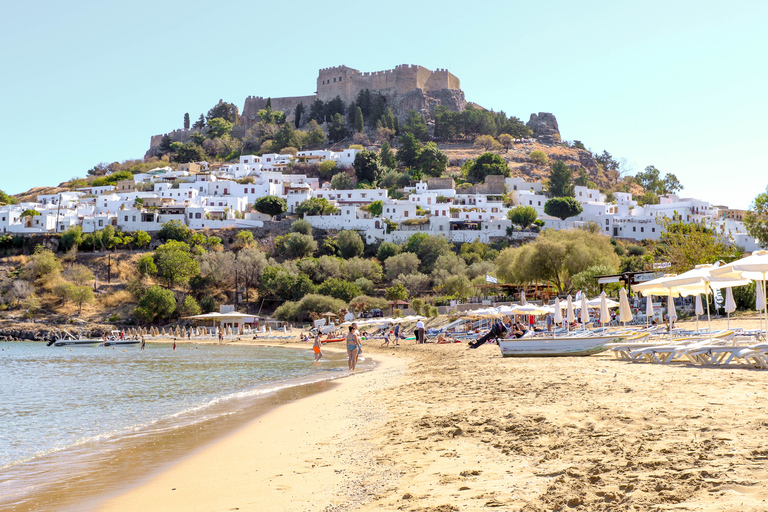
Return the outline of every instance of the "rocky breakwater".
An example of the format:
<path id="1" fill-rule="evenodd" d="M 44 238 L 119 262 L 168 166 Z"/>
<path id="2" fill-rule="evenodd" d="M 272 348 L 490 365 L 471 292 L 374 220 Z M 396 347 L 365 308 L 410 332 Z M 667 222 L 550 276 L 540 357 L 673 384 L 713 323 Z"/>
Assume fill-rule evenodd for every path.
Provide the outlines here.
<path id="1" fill-rule="evenodd" d="M 0 326 L 0 341 L 41 341 L 45 342 L 60 339 L 67 337 L 67 333 L 77 338 L 94 338 L 101 337 L 103 333 L 110 330 L 110 326 L 89 326 L 72 328 L 72 326 L 60 327 L 53 325 L 19 324 L 13 325 L 4 325 Z"/>

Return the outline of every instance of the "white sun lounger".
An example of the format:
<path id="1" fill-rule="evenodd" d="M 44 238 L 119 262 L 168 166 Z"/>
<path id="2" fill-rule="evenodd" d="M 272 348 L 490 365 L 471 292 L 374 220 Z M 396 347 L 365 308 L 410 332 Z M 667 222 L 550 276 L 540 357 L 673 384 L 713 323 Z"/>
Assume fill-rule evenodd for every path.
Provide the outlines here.
<path id="1" fill-rule="evenodd" d="M 682 357 L 685 357 L 692 362 L 697 362 L 686 355 L 692 350 L 708 348 L 714 346 L 719 347 L 728 343 L 735 333 L 732 331 L 725 331 L 711 337 L 703 338 L 681 338 L 674 340 L 673 344 L 658 345 L 637 350 L 631 351 L 628 356 L 635 362 L 643 362 L 670 363 Z"/>

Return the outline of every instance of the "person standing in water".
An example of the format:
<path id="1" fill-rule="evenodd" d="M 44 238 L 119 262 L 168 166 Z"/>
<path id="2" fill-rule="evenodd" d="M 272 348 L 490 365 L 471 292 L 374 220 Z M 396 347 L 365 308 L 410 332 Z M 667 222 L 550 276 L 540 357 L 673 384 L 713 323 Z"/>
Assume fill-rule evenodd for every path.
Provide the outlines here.
<path id="1" fill-rule="evenodd" d="M 349 332 L 346 337 L 346 344 L 348 355 L 348 360 L 349 370 L 351 371 L 355 370 L 358 352 L 358 342 L 357 325 L 353 323 L 353 324 L 349 326 Z"/>
<path id="2" fill-rule="evenodd" d="M 143 335 L 142 334 L 141 340 L 141 344 L 140 348 L 141 350 L 145 350 L 145 339 Z"/>
<path id="3" fill-rule="evenodd" d="M 322 348 L 322 344 L 320 340 L 320 335 L 319 330 L 317 334 L 316 334 L 313 346 L 313 350 L 315 354 L 315 362 L 319 361 L 322 357 L 323 356 L 321 348 Z"/>

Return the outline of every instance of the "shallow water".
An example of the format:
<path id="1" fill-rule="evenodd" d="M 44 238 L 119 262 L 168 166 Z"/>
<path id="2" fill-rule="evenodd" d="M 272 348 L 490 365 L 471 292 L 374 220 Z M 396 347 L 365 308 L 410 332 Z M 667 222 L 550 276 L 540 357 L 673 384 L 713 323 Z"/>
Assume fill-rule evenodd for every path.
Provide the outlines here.
<path id="1" fill-rule="evenodd" d="M 326 353 L 326 359 L 314 364 L 312 350 L 271 347 L 214 345 L 179 345 L 175 352 L 170 345 L 150 344 L 144 352 L 135 347 L 47 347 L 42 343 L 0 343 L 0 383 L 3 399 L 0 403 L 0 510 L 61 510 L 72 504 L 140 481 L 170 462 L 243 424 L 262 412 L 266 407 L 325 389 L 329 380 L 346 375 L 346 355 Z"/>

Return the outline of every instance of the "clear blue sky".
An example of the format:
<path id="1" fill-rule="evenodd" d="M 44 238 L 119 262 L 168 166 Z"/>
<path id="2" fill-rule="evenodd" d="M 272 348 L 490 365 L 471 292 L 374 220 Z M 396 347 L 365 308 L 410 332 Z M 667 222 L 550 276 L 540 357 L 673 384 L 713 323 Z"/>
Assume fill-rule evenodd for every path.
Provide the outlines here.
<path id="1" fill-rule="evenodd" d="M 0 21 L 0 156 L 0 189 L 14 193 L 84 175 L 94 164 L 143 157 L 152 135 L 180 128 L 186 111 L 194 120 L 222 99 L 242 106 L 247 95 L 280 96 L 312 94 L 318 68 L 343 64 L 364 71 L 384 70 L 404 63 L 448 68 L 459 77 L 468 100 L 527 120 L 532 112 L 554 112 L 565 140 L 581 140 L 590 149 L 626 159 L 638 172 L 649 164 L 678 176 L 685 188 L 681 194 L 744 209 L 768 184 L 768 164 L 763 150 L 768 119 L 768 65 L 768 4 L 764 1 L 559 1 L 419 2 L 396 0 L 385 2 L 325 2 L 151 1 L 66 3 L 36 0 L 7 3 Z"/>

